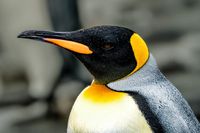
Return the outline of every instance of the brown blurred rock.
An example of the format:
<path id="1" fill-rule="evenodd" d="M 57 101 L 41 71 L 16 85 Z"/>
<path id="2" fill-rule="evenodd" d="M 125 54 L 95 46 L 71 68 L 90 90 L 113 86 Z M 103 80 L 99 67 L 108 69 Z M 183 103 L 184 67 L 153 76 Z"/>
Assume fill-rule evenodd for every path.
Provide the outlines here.
<path id="1" fill-rule="evenodd" d="M 26 107 L 27 106 L 14 106 L 2 108 L 0 111 L 0 124 L 1 122 L 0 128 L 0 132 L 7 129 L 8 128 L 10 128 L 16 124 L 18 124 L 24 122 L 31 121 L 31 120 L 43 117 L 46 114 L 47 110 L 47 106 L 46 104 L 41 102 L 36 102 L 38 103 L 34 103 Z"/>

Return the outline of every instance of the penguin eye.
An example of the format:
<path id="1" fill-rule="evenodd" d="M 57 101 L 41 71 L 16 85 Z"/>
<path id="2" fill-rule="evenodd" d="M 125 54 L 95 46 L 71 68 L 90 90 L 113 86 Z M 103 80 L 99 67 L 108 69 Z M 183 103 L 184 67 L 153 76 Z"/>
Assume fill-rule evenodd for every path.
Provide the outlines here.
<path id="1" fill-rule="evenodd" d="M 114 46 L 113 44 L 112 44 L 105 44 L 101 46 L 102 49 L 106 50 L 110 50 L 115 47 Z"/>

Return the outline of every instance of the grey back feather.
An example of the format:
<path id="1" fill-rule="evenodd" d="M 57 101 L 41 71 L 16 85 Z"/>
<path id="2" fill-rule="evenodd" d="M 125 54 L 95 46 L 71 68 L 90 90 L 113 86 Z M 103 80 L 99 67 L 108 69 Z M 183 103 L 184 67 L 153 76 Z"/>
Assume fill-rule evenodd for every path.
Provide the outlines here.
<path id="1" fill-rule="evenodd" d="M 188 104 L 181 94 L 165 77 L 159 70 L 156 64 L 154 57 L 151 54 L 150 57 L 147 63 L 139 70 L 135 73 L 130 76 L 120 80 L 113 82 L 109 83 L 107 86 L 114 90 L 119 91 L 128 91 L 136 93 L 144 97 L 148 104 L 148 105 L 153 113 L 158 117 L 159 122 L 163 128 L 164 132 L 169 133 L 200 133 L 200 125 L 193 112 Z"/>

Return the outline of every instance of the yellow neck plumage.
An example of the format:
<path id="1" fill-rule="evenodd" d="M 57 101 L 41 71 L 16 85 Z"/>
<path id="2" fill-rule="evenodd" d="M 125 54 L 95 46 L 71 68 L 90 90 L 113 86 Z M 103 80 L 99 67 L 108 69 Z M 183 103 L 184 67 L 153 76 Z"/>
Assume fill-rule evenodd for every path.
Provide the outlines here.
<path id="1" fill-rule="evenodd" d="M 110 89 L 104 85 L 98 84 L 97 84 L 93 82 L 93 83 L 82 92 L 84 98 L 92 102 L 102 104 L 103 102 L 103 104 L 112 102 L 120 100 L 122 98 L 128 94 L 121 92 L 117 92 Z"/>

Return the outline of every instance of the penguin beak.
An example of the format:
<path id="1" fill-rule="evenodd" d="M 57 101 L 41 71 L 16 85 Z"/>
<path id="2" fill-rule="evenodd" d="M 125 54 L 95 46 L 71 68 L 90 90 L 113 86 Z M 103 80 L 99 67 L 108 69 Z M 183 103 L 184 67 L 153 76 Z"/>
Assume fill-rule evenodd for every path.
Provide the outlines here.
<path id="1" fill-rule="evenodd" d="M 25 31 L 18 35 L 18 38 L 23 38 L 37 40 L 50 43 L 61 47 L 74 52 L 76 53 L 83 54 L 92 54 L 93 52 L 94 51 L 90 50 L 88 46 L 78 42 L 77 43 L 75 38 L 74 40 L 76 34 L 73 32 L 58 32 L 40 31 L 31 30 L 29 31 Z"/>

